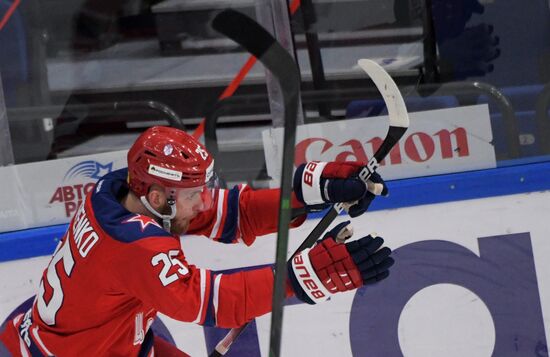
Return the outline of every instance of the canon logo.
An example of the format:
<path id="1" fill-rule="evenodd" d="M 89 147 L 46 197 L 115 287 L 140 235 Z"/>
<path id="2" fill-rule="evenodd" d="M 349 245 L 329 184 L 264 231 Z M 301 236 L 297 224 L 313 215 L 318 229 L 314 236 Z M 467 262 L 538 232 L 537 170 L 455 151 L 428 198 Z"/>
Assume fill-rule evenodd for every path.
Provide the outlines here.
<path id="1" fill-rule="evenodd" d="M 470 155 L 467 133 L 466 129 L 461 126 L 451 131 L 444 129 L 431 134 L 423 131 L 413 132 L 407 135 L 391 150 L 389 156 L 379 164 L 399 165 L 403 163 L 403 154 L 413 162 L 425 162 L 433 158 L 446 159 L 451 159 L 455 157 L 466 157 Z M 379 148 L 383 141 L 381 137 L 374 137 L 367 141 L 353 138 L 347 139 L 341 143 L 334 143 L 327 138 L 319 137 L 303 139 L 296 146 L 295 165 L 297 166 L 314 158 L 320 161 L 356 161 L 369 162 L 368 152 L 374 153 Z"/>

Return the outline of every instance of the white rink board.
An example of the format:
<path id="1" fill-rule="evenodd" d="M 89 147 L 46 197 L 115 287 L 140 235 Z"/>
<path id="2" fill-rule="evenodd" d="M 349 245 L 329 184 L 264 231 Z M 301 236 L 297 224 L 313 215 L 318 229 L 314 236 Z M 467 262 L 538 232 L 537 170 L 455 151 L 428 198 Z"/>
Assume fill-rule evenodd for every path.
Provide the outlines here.
<path id="1" fill-rule="evenodd" d="M 110 172 L 126 166 L 126 150 L 25 164 L 0 167 L 0 182 L 4 188 L 0 193 L 0 231 L 5 232 L 68 223 L 82 199 L 100 177 Z M 487 105 L 473 106 L 411 113 L 411 126 L 405 136 L 389 155 L 384 171 L 385 180 L 392 179 L 491 168 L 496 167 L 489 113 Z M 331 161 L 340 159 L 367 161 L 373 150 L 374 141 L 381 140 L 387 130 L 387 115 L 381 117 L 298 126 L 297 131 L 298 143 L 296 149 L 298 161 L 312 160 Z M 280 177 L 280 165 L 276 165 L 281 159 L 283 137 L 282 128 L 265 131 L 263 137 L 268 173 L 275 178 Z M 330 143 L 330 149 L 324 152 L 322 142 Z M 302 145 L 309 140 L 315 141 L 308 145 Z M 272 181 L 271 186 L 277 186 L 276 181 Z"/>
<path id="2" fill-rule="evenodd" d="M 495 149 L 492 143 L 493 139 L 488 105 L 479 105 L 415 112 L 410 113 L 410 127 L 384 161 L 384 178 L 388 180 L 492 168 L 496 167 Z M 308 161 L 358 161 L 367 162 L 381 143 L 388 130 L 388 116 L 357 118 L 348 120 L 298 125 L 296 129 L 295 166 Z M 268 174 L 273 178 L 272 187 L 278 186 L 277 179 L 281 177 L 281 165 L 283 149 L 283 128 L 272 128 L 262 132 Z"/>
<path id="3" fill-rule="evenodd" d="M 91 190 L 98 179 L 108 173 L 126 166 L 126 150 L 30 163 L 0 167 L 0 182 L 3 188 L 0 192 L 0 232 L 12 231 L 38 227 L 68 223 L 85 194 Z"/>
<path id="4" fill-rule="evenodd" d="M 416 242 L 442 240 L 455 243 L 479 256 L 480 251 L 478 238 L 528 232 L 530 233 L 542 312 L 546 341 L 549 337 L 550 316 L 550 221 L 547 216 L 550 211 L 550 191 L 539 192 L 372 212 L 354 220 L 355 236 L 359 237 L 374 231 L 384 237 L 388 245 L 394 250 Z M 404 306 L 397 325 L 400 349 L 405 357 L 446 356 L 488 357 L 492 355 L 495 344 L 496 323 L 483 299 L 464 287 L 450 284 L 438 284 L 419 290 Z M 285 307 L 282 349 L 281 356 L 352 356 L 350 337 L 350 315 L 354 294 L 348 293 L 334 297 L 332 301 L 316 306 L 296 305 Z M 270 236 L 259 238 L 252 247 L 222 245 L 197 237 L 185 237 L 182 243 L 188 260 L 197 265 L 214 269 L 223 269 L 271 263 L 274 256 L 275 240 Z M 42 268 L 47 264 L 48 256 L 0 264 L 0 320 L 4 319 L 12 309 L 34 294 Z M 178 345 L 193 356 L 206 356 L 203 328 L 162 318 Z M 268 356 L 270 315 L 257 318 L 258 337 L 262 356 Z M 317 222 L 313 219 L 292 232 L 288 251 L 293 251 Z M 354 355 L 379 357 L 367 349 Z M 529 354 L 506 354 L 516 356 L 537 356 L 531 348 Z M 362 298 L 369 302 L 369 289 Z M 382 304 L 378 304 L 372 309 L 383 309 Z M 517 290 L 525 289 L 524 285 L 518 284 Z M 391 275 L 388 281 L 398 277 Z"/>

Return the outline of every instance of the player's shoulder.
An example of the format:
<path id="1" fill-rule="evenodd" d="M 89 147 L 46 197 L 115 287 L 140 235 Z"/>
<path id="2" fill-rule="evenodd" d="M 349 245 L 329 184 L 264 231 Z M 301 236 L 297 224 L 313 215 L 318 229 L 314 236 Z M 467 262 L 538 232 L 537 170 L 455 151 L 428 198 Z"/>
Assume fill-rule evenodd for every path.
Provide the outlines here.
<path id="1" fill-rule="evenodd" d="M 154 219 L 145 215 L 135 214 L 130 214 L 120 219 L 115 226 L 115 239 L 125 242 L 132 242 L 148 238 L 166 238 L 173 239 L 173 236 L 169 232 L 165 231 L 159 223 Z"/>
<path id="2" fill-rule="evenodd" d="M 90 197 L 92 209 L 92 213 L 97 223 L 105 233 L 114 239 L 121 242 L 130 243 L 147 238 L 173 238 L 171 234 L 163 229 L 159 223 L 153 218 L 143 215 L 130 212 L 120 203 L 120 199 L 128 192 L 128 187 L 126 181 L 127 173 L 127 169 L 123 169 L 112 172 L 100 179 L 96 185 Z"/>

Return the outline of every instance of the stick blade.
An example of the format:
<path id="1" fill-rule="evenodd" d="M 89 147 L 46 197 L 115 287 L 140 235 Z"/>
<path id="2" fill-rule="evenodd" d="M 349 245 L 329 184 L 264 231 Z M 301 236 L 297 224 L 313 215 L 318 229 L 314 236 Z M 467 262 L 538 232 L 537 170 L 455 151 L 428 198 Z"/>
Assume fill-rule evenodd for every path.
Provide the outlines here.
<path id="1" fill-rule="evenodd" d="M 406 106 L 397 86 L 389 74 L 377 63 L 368 59 L 360 59 L 358 62 L 359 67 L 371 78 L 382 95 L 388 109 L 390 123 L 390 127 L 395 127 L 408 128 L 409 124 L 409 118 Z"/>

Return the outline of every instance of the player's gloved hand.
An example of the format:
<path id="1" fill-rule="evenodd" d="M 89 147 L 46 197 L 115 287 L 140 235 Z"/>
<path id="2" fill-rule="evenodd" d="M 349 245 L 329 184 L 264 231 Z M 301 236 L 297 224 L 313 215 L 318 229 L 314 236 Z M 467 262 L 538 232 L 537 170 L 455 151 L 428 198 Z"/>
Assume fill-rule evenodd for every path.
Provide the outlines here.
<path id="1" fill-rule="evenodd" d="M 297 198 L 311 210 L 326 208 L 326 204 L 342 202 L 358 202 L 349 208 L 349 213 L 351 217 L 355 217 L 365 212 L 372 201 L 378 195 L 387 196 L 388 190 L 382 178 L 375 172 L 369 179 L 370 183 L 367 186 L 357 175 L 364 165 L 362 162 L 349 162 L 310 162 L 300 165 L 295 172 L 294 177 L 293 188 Z"/>
<path id="2" fill-rule="evenodd" d="M 363 285 L 372 284 L 384 279 L 389 276 L 389 268 L 394 264 L 394 260 L 390 257 L 391 251 L 388 247 L 382 247 L 384 240 L 380 237 L 367 236 L 349 243 L 340 243 L 336 242 L 351 236 L 345 230 L 350 222 L 346 221 L 336 226 L 325 235 L 313 248 L 307 249 L 294 256 L 288 264 L 288 277 L 289 283 L 297 298 L 309 304 L 314 304 L 326 300 L 333 294 L 356 289 Z"/>

